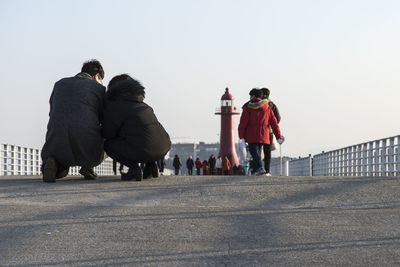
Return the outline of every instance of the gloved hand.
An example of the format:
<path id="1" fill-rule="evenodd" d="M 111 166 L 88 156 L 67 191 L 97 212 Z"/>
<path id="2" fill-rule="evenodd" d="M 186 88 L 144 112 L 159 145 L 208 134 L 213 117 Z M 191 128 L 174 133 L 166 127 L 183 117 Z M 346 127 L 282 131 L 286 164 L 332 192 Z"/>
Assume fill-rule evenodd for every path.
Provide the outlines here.
<path id="1" fill-rule="evenodd" d="M 284 136 L 281 136 L 281 139 L 279 139 L 276 141 L 280 144 L 282 144 L 285 140 Z"/>

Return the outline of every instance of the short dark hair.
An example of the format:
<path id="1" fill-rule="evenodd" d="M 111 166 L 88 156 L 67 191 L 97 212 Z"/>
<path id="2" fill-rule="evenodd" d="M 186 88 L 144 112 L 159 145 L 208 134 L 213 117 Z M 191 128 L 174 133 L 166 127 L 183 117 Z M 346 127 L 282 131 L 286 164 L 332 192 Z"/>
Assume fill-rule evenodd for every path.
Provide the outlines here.
<path id="1" fill-rule="evenodd" d="M 254 88 L 250 90 L 249 95 L 252 96 L 259 98 L 260 98 L 262 94 L 260 89 L 256 88 Z"/>
<path id="2" fill-rule="evenodd" d="M 270 90 L 267 88 L 262 88 L 260 89 L 262 93 L 262 98 L 264 99 L 268 98 L 270 94 Z"/>
<path id="3" fill-rule="evenodd" d="M 81 72 L 84 72 L 89 74 L 93 77 L 97 74 L 99 74 L 103 80 L 104 78 L 104 72 L 103 68 L 101 64 L 98 60 L 94 59 L 84 62 L 82 67 Z"/>
<path id="4" fill-rule="evenodd" d="M 114 76 L 110 81 L 108 85 L 108 89 L 116 83 L 120 81 L 129 80 L 133 80 L 133 79 L 130 75 L 126 74 L 119 74 L 121 75 Z"/>

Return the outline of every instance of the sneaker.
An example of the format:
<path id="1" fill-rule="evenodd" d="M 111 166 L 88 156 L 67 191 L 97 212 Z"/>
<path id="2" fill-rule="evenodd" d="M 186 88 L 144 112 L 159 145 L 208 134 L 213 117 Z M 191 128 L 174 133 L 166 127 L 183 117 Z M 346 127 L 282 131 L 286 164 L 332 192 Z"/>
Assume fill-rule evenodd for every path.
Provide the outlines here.
<path id="1" fill-rule="evenodd" d="M 56 182 L 57 166 L 57 165 L 56 161 L 52 158 L 48 158 L 45 163 L 43 170 L 43 182 L 52 183 Z"/>
<path id="2" fill-rule="evenodd" d="M 269 173 L 264 174 L 267 176 L 271 176 L 271 174 Z"/>
<path id="3" fill-rule="evenodd" d="M 257 176 L 265 175 L 266 173 L 265 169 L 261 167 L 261 168 L 258 169 L 255 174 Z"/>
<path id="4" fill-rule="evenodd" d="M 91 169 L 81 168 L 79 172 L 82 176 L 83 175 L 85 180 L 96 180 L 98 176 L 97 175 L 93 170 L 94 169 Z"/>

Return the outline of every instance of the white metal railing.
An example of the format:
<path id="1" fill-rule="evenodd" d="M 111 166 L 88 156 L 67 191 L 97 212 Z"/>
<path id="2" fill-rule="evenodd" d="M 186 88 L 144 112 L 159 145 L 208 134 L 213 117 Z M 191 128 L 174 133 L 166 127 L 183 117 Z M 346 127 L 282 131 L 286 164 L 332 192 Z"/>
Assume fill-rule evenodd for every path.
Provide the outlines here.
<path id="1" fill-rule="evenodd" d="M 311 176 L 312 174 L 312 157 L 310 154 L 308 157 L 300 158 L 291 160 L 288 162 L 289 176 Z"/>
<path id="2" fill-rule="evenodd" d="M 41 155 L 41 150 L 33 148 L 9 144 L 0 144 L 0 176 L 11 175 L 41 175 L 41 170 L 40 170 L 42 163 L 40 155 Z M 112 159 L 106 158 L 100 165 L 94 168 L 95 172 L 100 175 L 113 175 L 112 164 Z M 69 171 L 69 175 L 80 175 L 79 172 L 80 167 L 71 167 Z"/>
<path id="3" fill-rule="evenodd" d="M 314 155 L 312 163 L 312 175 L 317 176 L 323 175 L 332 176 L 400 176 L 400 135 L 397 136 L 381 139 L 355 145 L 335 150 Z"/>
<path id="4" fill-rule="evenodd" d="M 280 176 L 281 172 L 280 159 L 278 158 L 271 158 L 270 169 L 270 174 L 273 176 Z M 289 162 L 290 158 L 284 157 L 282 160 L 282 176 L 288 176 L 289 174 Z"/>

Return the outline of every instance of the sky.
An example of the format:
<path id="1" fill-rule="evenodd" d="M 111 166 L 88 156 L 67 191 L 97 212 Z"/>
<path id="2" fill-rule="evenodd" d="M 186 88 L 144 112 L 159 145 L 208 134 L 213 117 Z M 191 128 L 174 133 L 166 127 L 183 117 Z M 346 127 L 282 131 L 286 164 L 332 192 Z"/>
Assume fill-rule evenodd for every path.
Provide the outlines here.
<path id="1" fill-rule="evenodd" d="M 305 156 L 400 134 L 400 15 L 400 1 L 394 0 L 218 0 L 172 0 L 120 1 L 0 0 L 0 143 L 6 143 L 41 148 L 44 142 L 49 109 L 48 102 L 54 83 L 61 78 L 73 76 L 79 72 L 84 61 L 95 58 L 102 62 L 105 72 L 104 85 L 115 75 L 126 73 L 139 80 L 146 89 L 146 103 L 153 107 L 156 115 L 169 134 L 173 142 L 219 142 L 220 118 L 214 113 L 227 86 L 234 98 L 234 104 L 239 110 L 249 97 L 248 92 L 255 87 L 268 87 L 271 91 L 271 99 L 278 107 L 282 118 L 280 128 L 287 141 L 282 146 L 283 155 L 294 157 Z M 240 115 L 235 117 L 235 141 Z M 279 156 L 279 151 L 275 151 L 272 156 Z"/>

